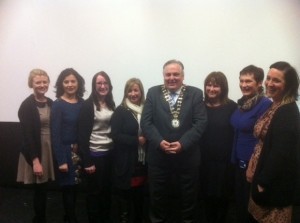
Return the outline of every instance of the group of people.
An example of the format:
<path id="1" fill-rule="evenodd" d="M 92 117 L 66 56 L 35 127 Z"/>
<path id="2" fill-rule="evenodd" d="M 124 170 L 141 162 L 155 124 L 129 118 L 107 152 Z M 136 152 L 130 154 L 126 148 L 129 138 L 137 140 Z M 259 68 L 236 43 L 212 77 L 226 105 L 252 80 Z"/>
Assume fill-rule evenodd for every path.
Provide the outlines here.
<path id="1" fill-rule="evenodd" d="M 90 96 L 86 101 L 82 98 L 85 91 L 85 81 L 75 69 L 69 68 L 62 71 L 58 77 L 55 86 L 57 99 L 53 101 L 45 95 L 49 87 L 50 79 L 46 72 L 40 69 L 31 70 L 28 80 L 29 87 L 33 89 L 33 94 L 26 98 L 21 105 L 18 113 L 23 134 L 23 144 L 19 159 L 17 181 L 35 185 L 33 203 L 35 215 L 32 222 L 42 223 L 46 221 L 47 182 L 56 178 L 61 188 L 63 205 L 65 213 L 64 222 L 73 223 L 77 222 L 75 207 L 77 186 L 85 175 L 87 187 L 87 210 L 89 222 L 110 222 L 111 193 L 115 193 L 121 207 L 116 216 L 115 222 L 126 222 L 130 219 L 134 219 L 134 222 L 141 222 L 140 206 L 136 205 L 134 215 L 131 210 L 132 198 L 136 198 L 136 204 L 141 201 L 143 194 L 142 188 L 146 181 L 145 144 L 146 140 L 141 132 L 140 121 L 144 100 L 144 92 L 142 83 L 139 79 L 133 78 L 126 83 L 123 102 L 120 106 L 116 108 L 112 93 L 112 86 L 109 76 L 103 71 L 95 74 L 92 80 L 92 91 Z"/>
<path id="2" fill-rule="evenodd" d="M 85 81 L 77 71 L 71 68 L 66 69 L 61 72 L 55 84 L 57 100 L 53 101 L 45 95 L 49 87 L 50 79 L 45 71 L 38 69 L 31 70 L 28 80 L 29 87 L 33 89 L 33 94 L 26 98 L 21 105 L 18 113 L 23 134 L 23 144 L 19 159 L 17 181 L 34 185 L 34 222 L 46 222 L 47 181 L 57 179 L 61 189 L 65 214 L 63 222 L 76 223 L 76 195 L 77 187 L 83 175 L 86 180 L 87 209 L 89 223 L 108 222 L 137 223 L 146 222 L 144 216 L 149 216 L 149 221 L 153 223 L 170 221 L 169 211 L 170 185 L 176 182 L 176 193 L 178 221 L 186 223 L 198 222 L 198 203 L 199 197 L 203 200 L 206 222 L 226 222 L 228 207 L 232 194 L 235 193 L 237 223 L 254 222 L 265 223 L 270 222 L 287 223 L 291 222 L 293 199 L 297 180 L 298 154 L 300 135 L 300 119 L 298 107 L 295 102 L 298 96 L 299 77 L 295 69 L 287 62 L 277 62 L 271 65 L 263 86 L 264 70 L 251 64 L 240 71 L 239 80 L 242 96 L 237 103 L 228 98 L 229 87 L 226 76 L 221 72 L 211 72 L 204 81 L 204 93 L 198 88 L 184 84 L 184 65 L 179 60 L 169 60 L 163 66 L 163 84 L 150 88 L 145 98 L 143 85 L 139 78 L 131 78 L 125 84 L 123 100 L 116 108 L 112 93 L 113 87 L 109 76 L 103 71 L 95 74 L 92 80 L 92 92 L 86 101 L 82 98 L 85 91 Z M 150 200 L 149 211 L 144 209 L 144 194 L 147 185 Z"/>

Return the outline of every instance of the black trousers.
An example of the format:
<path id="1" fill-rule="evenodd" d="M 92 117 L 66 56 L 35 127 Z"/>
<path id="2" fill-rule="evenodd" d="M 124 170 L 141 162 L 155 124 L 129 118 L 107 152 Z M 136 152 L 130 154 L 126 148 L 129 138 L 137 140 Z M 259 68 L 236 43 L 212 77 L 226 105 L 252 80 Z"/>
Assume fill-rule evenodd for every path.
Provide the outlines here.
<path id="1" fill-rule="evenodd" d="M 92 157 L 96 167 L 96 172 L 90 175 L 87 175 L 87 211 L 89 223 L 107 223 L 111 222 L 110 218 L 111 200 L 111 165 L 112 161 L 111 158 L 111 154 L 106 155 L 98 157 Z"/>
<path id="2" fill-rule="evenodd" d="M 248 223 L 249 214 L 248 213 L 248 206 L 250 194 L 250 183 L 247 182 L 246 177 L 246 168 L 242 169 L 237 164 L 235 174 L 235 194 L 236 208 L 237 222 L 240 223 Z"/>
<path id="3" fill-rule="evenodd" d="M 178 222 L 189 223 L 193 223 L 197 221 L 196 211 L 197 205 L 199 171 L 199 167 L 193 167 L 183 168 L 175 165 L 169 168 L 164 168 L 152 166 L 149 166 L 148 171 L 149 182 L 150 200 L 150 218 L 152 223 L 173 222 L 168 215 L 168 208 L 171 204 L 168 204 L 168 195 L 170 190 L 170 185 L 169 183 L 172 176 L 174 176 L 178 187 L 178 194 L 174 196 L 178 197 L 179 204 L 178 206 L 178 210 L 172 210 L 172 213 L 179 213 L 179 217 Z M 173 184 L 171 187 L 176 187 Z"/>
<path id="4" fill-rule="evenodd" d="M 112 210 L 112 214 L 113 222 L 116 223 L 141 223 L 146 221 L 145 218 L 144 207 L 145 203 L 144 199 L 145 193 L 145 186 L 141 186 L 137 187 L 134 187 L 126 190 L 122 189 L 115 188 L 113 189 Z"/>
<path id="5" fill-rule="evenodd" d="M 205 198 L 204 199 L 205 217 L 206 217 L 207 223 L 219 223 L 226 222 L 227 215 L 229 203 L 229 201 L 228 197 L 224 196 L 220 197 L 213 196 L 209 196 Z"/>

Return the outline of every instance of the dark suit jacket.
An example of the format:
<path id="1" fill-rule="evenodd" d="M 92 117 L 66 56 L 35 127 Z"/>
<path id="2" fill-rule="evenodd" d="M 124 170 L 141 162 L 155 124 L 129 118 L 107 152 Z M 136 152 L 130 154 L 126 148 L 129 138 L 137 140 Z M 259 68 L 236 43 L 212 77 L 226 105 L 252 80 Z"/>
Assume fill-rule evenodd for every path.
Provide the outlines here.
<path id="1" fill-rule="evenodd" d="M 163 167 L 167 166 L 172 162 L 181 167 L 185 167 L 198 166 L 200 162 L 200 152 L 198 143 L 206 126 L 207 118 L 205 106 L 203 100 L 203 94 L 201 90 L 197 88 L 189 86 L 186 86 L 186 90 L 184 93 L 180 116 L 179 114 L 180 127 L 176 128 L 172 127 L 171 122 L 172 118 L 168 102 L 165 99 L 161 89 L 161 85 L 150 88 L 147 94 L 147 96 L 141 119 L 141 126 L 144 134 L 149 141 L 147 161 L 149 165 Z M 165 152 L 161 150 L 160 145 L 162 139 L 171 142 L 180 141 L 183 150 L 177 154 L 165 154 Z"/>
<path id="2" fill-rule="evenodd" d="M 22 132 L 22 136 L 23 142 L 21 150 L 27 162 L 32 166 L 33 159 L 37 157 L 41 160 L 41 126 L 40 117 L 35 100 L 34 95 L 32 94 L 24 100 L 19 108 L 18 115 L 20 122 Z M 53 101 L 49 98 L 47 98 L 47 104 L 51 107 Z"/>
<path id="3" fill-rule="evenodd" d="M 280 107 L 275 113 L 272 119 L 267 132 L 260 157 L 258 161 L 252 184 L 252 198 L 259 205 L 271 207 L 284 207 L 292 204 L 295 190 L 298 169 L 297 162 L 297 157 L 300 131 L 299 126 L 300 121 L 299 112 L 296 103 L 290 103 Z M 257 187 L 258 184 L 265 188 L 264 192 L 258 192 Z"/>

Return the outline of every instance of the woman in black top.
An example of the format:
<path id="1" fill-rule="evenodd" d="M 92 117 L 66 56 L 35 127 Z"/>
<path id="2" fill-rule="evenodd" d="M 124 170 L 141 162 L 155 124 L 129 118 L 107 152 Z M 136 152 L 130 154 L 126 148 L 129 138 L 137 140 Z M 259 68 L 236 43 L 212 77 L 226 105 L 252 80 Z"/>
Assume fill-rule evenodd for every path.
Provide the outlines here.
<path id="1" fill-rule="evenodd" d="M 254 130 L 254 135 L 259 140 L 251 157 L 247 171 L 247 179 L 251 184 L 251 194 L 248 209 L 253 222 L 266 223 L 270 222 L 283 223 L 290 223 L 292 215 L 294 196 L 298 170 L 297 156 L 299 152 L 300 120 L 299 110 L 295 102 L 298 97 L 299 77 L 295 69 L 289 63 L 280 61 L 271 65 L 267 77 L 265 81 L 266 93 L 268 97 L 272 98 L 272 105 L 261 117 L 256 123 Z"/>
<path id="2" fill-rule="evenodd" d="M 236 103 L 228 98 L 228 85 L 226 77 L 222 72 L 212 72 L 206 77 L 204 85 L 205 97 L 205 101 L 208 118 L 208 123 L 202 139 L 201 150 L 202 161 L 201 168 L 202 175 L 201 176 L 200 183 L 202 186 L 203 197 L 205 204 L 205 214 L 208 222 L 225 222 L 228 206 L 230 192 L 232 191 L 233 179 L 233 170 L 230 161 L 233 140 L 234 132 L 230 122 L 231 115 L 237 107 Z"/>
<path id="3" fill-rule="evenodd" d="M 116 217 L 115 222 L 129 222 L 138 223 L 143 222 L 142 216 L 143 212 L 143 191 L 146 178 L 145 153 L 145 149 L 144 147 L 146 140 L 141 131 L 140 124 L 140 120 L 144 102 L 145 101 L 143 85 L 140 80 L 136 78 L 133 78 L 128 80 L 125 86 L 123 99 L 121 105 L 117 107 L 111 119 L 112 137 L 114 143 L 113 176 L 112 174 L 115 202 L 117 207 L 115 215 Z"/>

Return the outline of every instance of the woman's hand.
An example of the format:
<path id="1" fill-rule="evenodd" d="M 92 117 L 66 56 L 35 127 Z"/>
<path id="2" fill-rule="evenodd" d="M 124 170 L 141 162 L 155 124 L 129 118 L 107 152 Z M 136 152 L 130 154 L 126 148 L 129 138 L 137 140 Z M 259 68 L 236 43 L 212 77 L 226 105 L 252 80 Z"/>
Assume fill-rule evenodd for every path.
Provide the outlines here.
<path id="1" fill-rule="evenodd" d="M 66 173 L 64 172 L 68 172 L 68 167 L 67 163 L 65 163 L 61 165 L 60 164 L 59 169 L 60 171 Z"/>
<path id="2" fill-rule="evenodd" d="M 85 171 L 89 174 L 93 174 L 96 170 L 96 169 L 95 165 L 92 165 L 92 166 L 85 168 Z"/>
<path id="3" fill-rule="evenodd" d="M 43 176 L 43 168 L 38 158 L 35 158 L 33 161 L 33 171 L 35 175 L 39 177 Z"/>
<path id="4" fill-rule="evenodd" d="M 260 192 L 264 192 L 264 188 L 259 185 L 257 185 L 258 191 Z"/>
<path id="5" fill-rule="evenodd" d="M 139 145 L 142 146 L 145 144 L 146 140 L 147 139 L 143 136 L 139 136 Z"/>

